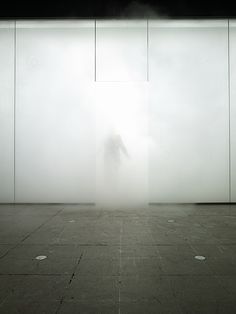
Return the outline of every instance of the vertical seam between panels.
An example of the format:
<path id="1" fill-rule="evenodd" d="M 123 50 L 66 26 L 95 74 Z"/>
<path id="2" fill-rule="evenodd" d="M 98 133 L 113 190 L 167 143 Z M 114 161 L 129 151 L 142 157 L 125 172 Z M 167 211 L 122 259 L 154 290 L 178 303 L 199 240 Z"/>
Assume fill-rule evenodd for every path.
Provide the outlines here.
<path id="1" fill-rule="evenodd" d="M 13 172 L 14 179 L 13 177 L 14 183 L 14 204 L 16 200 L 16 162 L 16 156 L 15 152 L 16 148 L 16 21 L 15 19 L 14 26 L 14 93 L 13 97 L 14 97 L 13 103 L 14 101 L 13 107 L 14 105 L 14 115 L 13 120 L 14 118 L 14 124 L 13 128 L 14 128 L 13 138 L 14 144 L 13 143 L 14 149 L 13 147 L 14 151 L 14 167 Z"/>
<path id="2" fill-rule="evenodd" d="M 94 79 L 96 83 L 97 79 L 97 55 L 96 57 L 97 51 L 97 40 L 96 36 L 97 38 L 96 30 L 97 26 L 96 25 L 96 20 L 95 18 L 94 29 L 94 54 L 95 52 L 94 59 Z"/>
<path id="3" fill-rule="evenodd" d="M 228 104 L 229 116 L 228 114 L 229 128 L 228 132 L 229 134 L 229 202 L 231 202 L 231 87 L 230 66 L 230 37 L 229 22 L 229 18 L 228 21 L 228 50 L 227 48 L 228 56 Z"/>
<path id="4" fill-rule="evenodd" d="M 147 59 L 147 81 L 149 81 L 149 21 L 147 18 L 147 23 L 146 28 L 147 28 L 146 32 L 147 40 L 146 45 L 147 45 L 146 49 Z"/>

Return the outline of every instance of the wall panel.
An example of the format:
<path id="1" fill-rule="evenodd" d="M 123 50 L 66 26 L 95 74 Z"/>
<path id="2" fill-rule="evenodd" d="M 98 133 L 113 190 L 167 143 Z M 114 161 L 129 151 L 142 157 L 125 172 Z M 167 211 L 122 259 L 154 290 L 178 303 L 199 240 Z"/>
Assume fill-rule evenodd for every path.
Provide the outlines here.
<path id="1" fill-rule="evenodd" d="M 232 202 L 236 202 L 236 21 L 230 20 L 229 23 L 229 39 L 230 67 L 230 123 L 231 129 L 230 127 L 231 156 L 230 161 L 231 159 L 231 200 Z"/>
<path id="2" fill-rule="evenodd" d="M 150 47 L 149 61 L 150 89 L 150 96 L 149 126 L 151 140 L 149 165 L 150 181 L 150 202 L 229 202 L 229 133 L 228 90 L 227 21 L 150 21 L 149 35 Z"/>
<path id="3" fill-rule="evenodd" d="M 94 201 L 95 185 L 95 142 L 92 92 L 92 87 L 94 83 L 94 21 L 65 21 L 17 22 L 17 75 L 16 98 L 17 102 L 16 119 L 16 202 L 89 202 Z"/>
<path id="4" fill-rule="evenodd" d="M 0 202 L 14 202 L 14 22 L 6 22 L 0 22 Z"/>
<path id="5" fill-rule="evenodd" d="M 126 20 L 102 21 L 96 21 L 96 81 L 127 81 L 131 82 L 136 81 L 147 81 L 147 20 L 141 20 L 138 21 L 134 20 Z"/>

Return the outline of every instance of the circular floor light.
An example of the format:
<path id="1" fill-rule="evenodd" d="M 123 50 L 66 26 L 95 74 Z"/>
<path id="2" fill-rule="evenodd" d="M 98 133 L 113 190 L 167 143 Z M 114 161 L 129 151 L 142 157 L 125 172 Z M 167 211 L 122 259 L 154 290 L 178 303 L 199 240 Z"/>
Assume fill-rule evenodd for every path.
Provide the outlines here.
<path id="1" fill-rule="evenodd" d="M 195 259 L 202 261 L 206 259 L 206 257 L 204 256 L 197 256 L 199 255 L 195 256 Z"/>
<path id="2" fill-rule="evenodd" d="M 43 260 L 47 258 L 47 256 L 41 255 L 39 256 L 38 256 L 34 259 L 39 260 Z"/>

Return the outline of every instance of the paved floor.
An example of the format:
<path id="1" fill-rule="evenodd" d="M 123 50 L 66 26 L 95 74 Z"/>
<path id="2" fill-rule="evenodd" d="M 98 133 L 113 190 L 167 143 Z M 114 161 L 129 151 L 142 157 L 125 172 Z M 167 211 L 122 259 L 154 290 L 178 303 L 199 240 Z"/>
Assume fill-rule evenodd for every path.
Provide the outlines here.
<path id="1" fill-rule="evenodd" d="M 0 205 L 0 313 L 15 314 L 71 313 L 112 314 L 195 313 L 203 314 L 220 313 L 236 313 L 236 205 L 154 205 L 144 210 L 100 210 L 90 206 L 66 205 Z M 206 260 L 197 260 L 194 256 L 204 256 Z M 41 260 L 35 258 L 42 255 L 48 258 Z"/>

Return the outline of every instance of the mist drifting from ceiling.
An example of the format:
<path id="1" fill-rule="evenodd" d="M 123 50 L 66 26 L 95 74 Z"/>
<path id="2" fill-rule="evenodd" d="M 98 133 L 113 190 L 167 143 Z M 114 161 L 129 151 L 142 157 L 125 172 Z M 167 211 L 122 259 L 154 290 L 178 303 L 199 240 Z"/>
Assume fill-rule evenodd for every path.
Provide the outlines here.
<path id="1" fill-rule="evenodd" d="M 139 19 L 146 18 L 155 19 L 168 18 L 168 15 L 161 10 L 157 5 L 153 6 L 153 5 L 141 2 L 136 1 L 132 1 L 125 7 L 123 12 L 120 15 L 121 18 L 126 18 L 133 19 L 141 18 Z"/>

